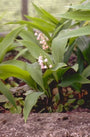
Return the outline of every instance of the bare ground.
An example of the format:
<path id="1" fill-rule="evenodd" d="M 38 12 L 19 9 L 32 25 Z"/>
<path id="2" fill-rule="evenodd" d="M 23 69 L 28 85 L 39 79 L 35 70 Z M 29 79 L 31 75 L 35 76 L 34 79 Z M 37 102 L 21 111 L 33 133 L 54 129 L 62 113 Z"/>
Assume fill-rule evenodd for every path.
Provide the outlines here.
<path id="1" fill-rule="evenodd" d="M 45 113 L 39 114 L 41 113 L 36 113 L 30 114 L 29 119 L 28 117 L 27 123 L 25 123 L 23 117 L 22 119 L 21 115 L 16 114 L 4 113 L 6 114 L 1 113 L 0 116 L 0 137 L 90 137 L 90 113 L 86 112 L 75 112 L 71 113 Z"/>

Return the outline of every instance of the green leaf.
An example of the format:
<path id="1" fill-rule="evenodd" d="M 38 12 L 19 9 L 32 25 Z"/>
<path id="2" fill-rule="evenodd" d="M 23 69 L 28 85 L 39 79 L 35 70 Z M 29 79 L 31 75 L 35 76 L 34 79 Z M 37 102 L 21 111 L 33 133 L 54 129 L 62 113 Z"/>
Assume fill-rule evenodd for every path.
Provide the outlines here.
<path id="1" fill-rule="evenodd" d="M 22 39 L 21 43 L 28 48 L 28 49 L 33 57 L 37 59 L 40 57 L 38 56 L 43 56 L 43 57 L 48 59 L 48 63 L 51 64 L 52 64 L 52 62 L 50 56 L 44 51 L 42 50 L 44 49 L 42 49 L 37 45 L 33 42 L 31 41 L 23 41 Z"/>
<path id="2" fill-rule="evenodd" d="M 87 79 L 81 75 L 80 75 L 76 73 L 72 75 L 68 75 L 64 77 L 62 81 L 59 85 L 59 86 L 64 87 L 70 86 L 71 85 L 75 83 L 79 83 L 84 84 L 90 83 L 90 80 Z"/>
<path id="3" fill-rule="evenodd" d="M 33 30 L 30 29 L 30 31 L 28 30 L 24 30 L 20 32 L 19 36 L 24 40 L 28 41 L 32 41 L 37 44 L 39 44 L 39 42 L 37 41 L 35 36 Z"/>
<path id="4" fill-rule="evenodd" d="M 48 79 L 49 81 L 52 77 L 52 70 L 51 69 L 47 69 L 43 75 L 44 86 L 47 88 L 48 86 Z"/>
<path id="5" fill-rule="evenodd" d="M 8 50 L 15 39 L 18 34 L 23 30 L 23 26 L 20 27 L 14 30 L 6 36 L 0 44 L 0 62 L 3 60 L 4 56 Z"/>
<path id="6" fill-rule="evenodd" d="M 40 85 L 43 90 L 44 88 L 42 76 L 42 72 L 39 64 L 37 63 L 33 63 L 35 64 L 27 64 L 27 70 L 30 74 L 32 78 L 33 78 L 36 83 Z"/>
<path id="7" fill-rule="evenodd" d="M 50 23 L 43 19 L 35 17 L 25 16 L 32 21 L 32 22 L 37 24 L 43 27 L 49 32 L 55 31 L 54 30 L 56 26 L 57 25 L 54 25 Z"/>
<path id="8" fill-rule="evenodd" d="M 16 60 L 16 59 L 26 53 L 28 50 L 26 47 L 25 49 L 23 49 L 16 55 L 14 59 Z"/>
<path id="9" fill-rule="evenodd" d="M 12 76 L 18 78 L 19 78 L 25 81 L 29 86 L 34 87 L 35 87 L 35 84 L 29 73 L 30 72 L 24 71 L 26 70 L 21 69 L 21 65 L 20 67 L 14 65 L 8 64 L 0 64 L 0 78 L 3 79 L 7 79 L 7 78 Z"/>
<path id="10" fill-rule="evenodd" d="M 78 92 L 80 93 L 81 91 L 82 85 L 79 83 L 74 83 L 72 84 L 72 88 L 73 88 Z"/>
<path id="11" fill-rule="evenodd" d="M 39 16 L 43 18 L 43 19 L 48 21 L 49 22 L 54 24 L 58 24 L 59 22 L 55 17 L 48 12 L 46 11 L 42 8 L 40 8 L 33 3 L 33 5 L 35 9 L 37 12 L 38 14 L 39 12 Z"/>
<path id="12" fill-rule="evenodd" d="M 80 37 L 78 38 L 76 43 L 83 55 L 85 60 L 90 64 L 90 40 L 84 36 L 82 37 Z"/>
<path id="13" fill-rule="evenodd" d="M 75 5 L 69 6 L 67 7 L 75 9 L 80 10 L 90 10 L 90 2 L 89 2 L 85 4 Z M 86 0 L 84 0 L 84 1 L 85 1 Z"/>
<path id="14" fill-rule="evenodd" d="M 87 35 L 90 35 L 90 25 L 89 25 L 87 26 L 86 26 L 73 30 L 68 29 L 63 31 L 61 31 L 57 37 L 59 38 L 57 39 L 62 39 L 62 40 L 75 37 Z"/>
<path id="15" fill-rule="evenodd" d="M 73 43 L 74 44 L 70 45 L 65 53 L 64 58 L 64 62 L 67 63 L 68 63 L 70 57 L 73 51 L 75 44 Z"/>
<path id="16" fill-rule="evenodd" d="M 44 33 L 49 39 L 50 37 L 48 28 L 47 30 L 39 24 L 30 22 L 29 21 L 25 21 L 21 20 L 22 21 L 13 22 L 7 23 L 10 24 L 21 24 L 22 25 L 26 24 L 28 27 L 28 25 L 35 29 L 37 29 Z"/>
<path id="17" fill-rule="evenodd" d="M 88 20 L 89 22 L 90 18 L 90 11 L 70 11 L 72 12 L 67 12 L 64 14 L 58 15 L 63 18 L 76 20 L 83 21 Z"/>
<path id="18" fill-rule="evenodd" d="M 77 62 L 79 65 L 79 67 L 78 72 L 81 73 L 83 71 L 84 67 L 84 63 L 85 61 L 83 55 L 80 50 L 81 49 L 77 48 Z"/>
<path id="19" fill-rule="evenodd" d="M 44 94 L 41 92 L 33 92 L 28 95 L 27 96 L 25 99 L 25 103 L 23 112 L 25 123 L 27 119 L 29 115 L 29 114 L 33 107 L 37 102 L 38 98 L 42 95 Z"/>
<path id="20" fill-rule="evenodd" d="M 63 23 L 61 24 L 60 22 L 60 25 L 58 25 L 53 33 L 52 39 L 56 37 L 61 30 L 68 29 L 69 28 L 71 24 L 71 20 L 67 21 L 66 21 Z"/>
<path id="21" fill-rule="evenodd" d="M 10 112 L 12 113 L 16 113 L 21 114 L 22 110 L 21 106 L 17 106 L 17 109 L 16 109 L 13 107 L 10 108 Z"/>
<path id="22" fill-rule="evenodd" d="M 6 98 L 12 103 L 10 104 L 14 104 L 12 105 L 17 108 L 14 97 L 12 95 L 8 88 L 4 85 L 2 81 L 0 79 L 0 90 L 3 95 L 7 97 Z"/>
<path id="23" fill-rule="evenodd" d="M 8 100 L 4 95 L 0 95 L 0 103 L 4 103 L 9 101 Z"/>
<path id="24" fill-rule="evenodd" d="M 69 41 L 68 48 L 67 46 L 67 51 L 65 53 L 64 58 L 64 62 L 67 63 L 68 63 L 70 57 L 73 51 L 74 47 L 76 43 L 75 39 L 77 38 L 71 38 Z"/>
<path id="25" fill-rule="evenodd" d="M 9 61 L 2 62 L 1 65 L 4 64 L 8 64 L 6 65 L 10 64 L 8 65 L 13 65 L 20 68 L 24 70 L 26 70 L 26 63 L 22 61 L 18 60 L 7 60 Z"/>
<path id="26" fill-rule="evenodd" d="M 86 67 L 82 73 L 82 76 L 86 77 L 90 76 L 90 65 Z"/>
<path id="27" fill-rule="evenodd" d="M 67 39 L 62 40 L 58 38 L 60 37 L 55 37 L 57 38 L 53 39 L 52 44 L 52 54 L 54 61 L 55 64 L 62 62 L 63 62 L 65 50 L 67 43 Z"/>
<path id="28" fill-rule="evenodd" d="M 63 68 L 59 68 L 56 72 L 58 80 L 58 81 L 61 80 L 62 80 L 62 78 L 66 71 L 67 71 L 71 68 L 69 67 L 61 67 Z"/>
<path id="29" fill-rule="evenodd" d="M 68 66 L 64 63 L 60 63 L 58 64 L 54 67 L 51 69 L 47 69 L 43 75 L 43 78 L 45 85 L 48 84 L 48 80 L 51 78 L 49 77 L 53 78 L 55 72 L 59 81 L 61 78 L 68 69 L 70 69 L 70 67 L 65 67 Z"/>
<path id="30" fill-rule="evenodd" d="M 53 71 L 57 71 L 59 69 L 67 66 L 67 64 L 63 63 L 58 63 L 58 64 L 54 66 L 51 70 Z"/>
<path id="31" fill-rule="evenodd" d="M 77 64 L 76 64 L 71 67 L 71 68 L 77 72 L 78 70 L 79 65 Z"/>
<path id="32" fill-rule="evenodd" d="M 68 100 L 65 104 L 65 106 L 69 105 L 75 102 L 76 99 L 68 99 Z"/>
<path id="33" fill-rule="evenodd" d="M 61 104 L 59 104 L 57 110 L 57 112 L 62 112 L 63 110 L 63 105 Z"/>
<path id="34" fill-rule="evenodd" d="M 83 105 L 85 103 L 84 99 L 81 99 L 77 101 L 78 106 L 79 105 Z"/>
<path id="35" fill-rule="evenodd" d="M 28 50 L 29 49 L 25 48 L 23 50 L 23 47 L 19 47 L 21 48 L 15 49 L 20 52 L 14 57 L 15 61 L 18 57 L 23 56 L 23 58 L 24 58 L 28 61 L 32 63 L 35 62 L 36 62 L 36 60 L 31 54 Z"/>

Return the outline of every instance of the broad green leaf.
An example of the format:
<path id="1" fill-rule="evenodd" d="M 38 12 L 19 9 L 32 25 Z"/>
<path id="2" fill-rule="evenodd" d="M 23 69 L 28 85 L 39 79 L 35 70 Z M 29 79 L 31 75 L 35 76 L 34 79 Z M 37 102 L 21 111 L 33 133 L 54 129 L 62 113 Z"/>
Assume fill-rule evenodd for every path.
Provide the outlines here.
<path id="1" fill-rule="evenodd" d="M 40 18 L 35 17 L 25 16 L 32 21 L 34 23 L 38 24 L 43 27 L 48 31 L 50 32 L 54 31 L 54 30 L 56 26 L 57 25 L 54 25 L 48 22 L 47 21 Z"/>
<path id="2" fill-rule="evenodd" d="M 58 15 L 63 18 L 76 20 L 83 21 L 87 20 L 90 21 L 90 11 L 70 11 L 72 12 L 67 12 L 64 14 Z"/>
<path id="3" fill-rule="evenodd" d="M 79 83 L 74 83 L 71 85 L 72 87 L 73 88 L 78 92 L 81 92 L 82 85 Z"/>
<path id="4" fill-rule="evenodd" d="M 39 16 L 43 18 L 43 19 L 48 21 L 49 22 L 54 24 L 58 24 L 59 22 L 55 17 L 48 12 L 46 11 L 42 8 L 40 8 L 33 3 L 33 5 L 35 9 L 37 12 L 38 14 L 39 12 Z"/>
<path id="5" fill-rule="evenodd" d="M 71 68 L 69 67 L 63 67 L 65 68 L 60 68 L 55 72 L 57 75 L 58 82 L 60 80 L 62 80 L 62 78 L 65 73 L 66 72 Z"/>
<path id="6" fill-rule="evenodd" d="M 15 39 L 18 34 L 23 30 L 23 26 L 20 27 L 14 30 L 6 36 L 0 44 L 0 62 L 3 60 L 4 56 L 8 50 Z"/>
<path id="7" fill-rule="evenodd" d="M 50 37 L 48 28 L 47 30 L 39 24 L 30 22 L 29 21 L 25 21 L 21 20 L 22 21 L 13 22 L 7 23 L 10 24 L 18 24 L 25 25 L 25 23 L 28 27 L 28 25 L 35 29 L 37 29 L 44 33 L 49 39 Z"/>
<path id="8" fill-rule="evenodd" d="M 47 69 L 43 75 L 43 79 L 46 87 L 46 84 L 48 84 L 48 80 L 51 78 L 52 79 L 54 79 L 55 74 L 54 76 L 55 73 L 57 77 L 57 80 L 60 80 L 64 74 L 69 68 L 70 70 L 70 67 L 65 67 L 68 66 L 64 63 L 58 63 L 56 66 L 51 69 Z"/>
<path id="9" fill-rule="evenodd" d="M 31 41 L 23 41 L 22 39 L 21 43 L 28 48 L 28 49 L 33 57 L 37 59 L 40 57 L 38 56 L 43 56 L 43 57 L 48 59 L 48 63 L 52 64 L 52 62 L 50 56 L 42 49 L 37 45 Z"/>
<path id="10" fill-rule="evenodd" d="M 14 65 L 8 64 L 0 64 L 0 78 L 3 79 L 7 79 L 7 78 L 12 76 L 18 78 L 19 78 L 25 81 L 29 86 L 34 87 L 35 87 L 35 84 L 30 75 L 29 72 L 25 71 L 26 70 L 20 69 L 22 68 Z"/>
<path id="11" fill-rule="evenodd" d="M 79 65 L 77 64 L 78 63 L 74 64 L 71 68 L 77 72 L 78 70 Z"/>
<path id="12" fill-rule="evenodd" d="M 10 104 L 14 104 L 12 105 L 17 108 L 16 105 L 15 100 L 13 96 L 9 90 L 3 83 L 0 79 L 0 91 L 5 97 L 6 95 L 6 98 L 12 103 Z"/>
<path id="13" fill-rule="evenodd" d="M 59 85 L 59 86 L 64 87 L 70 86 L 71 85 L 75 83 L 88 84 L 90 83 L 90 80 L 87 79 L 81 75 L 80 75 L 76 73 L 72 75 L 70 75 L 70 74 L 64 77 L 62 81 Z"/>
<path id="14" fill-rule="evenodd" d="M 29 30 L 24 30 L 20 32 L 19 36 L 24 40 L 28 41 L 32 41 L 37 44 L 39 44 L 39 42 L 37 41 L 33 31 L 32 30 L 28 31 Z"/>
<path id="15" fill-rule="evenodd" d="M 90 76 L 90 65 L 86 67 L 82 73 L 82 76 L 86 77 Z"/>
<path id="16" fill-rule="evenodd" d="M 26 48 L 24 49 L 23 49 L 16 55 L 14 59 L 16 59 L 27 52 L 29 50 Z"/>
<path id="17" fill-rule="evenodd" d="M 90 38 L 84 37 L 80 37 L 78 38 L 76 43 L 83 55 L 86 61 L 90 64 L 90 40 L 87 40 Z"/>
<path id="18" fill-rule="evenodd" d="M 30 74 L 32 78 L 32 80 L 33 78 L 35 82 L 40 85 L 43 90 L 44 90 L 44 88 L 42 76 L 42 72 L 39 64 L 37 63 L 33 63 L 35 64 L 27 64 L 27 70 Z"/>
<path id="19" fill-rule="evenodd" d="M 72 5 L 72 6 L 68 6 L 69 8 L 72 8 L 77 10 L 90 10 L 90 2 L 87 3 L 86 4 L 80 4 L 80 5 Z M 66 6 L 67 7 L 67 6 Z"/>
<path id="20" fill-rule="evenodd" d="M 74 40 L 72 40 L 73 42 L 68 47 L 67 51 L 65 52 L 65 54 L 64 54 L 64 61 L 65 63 L 68 63 L 70 57 L 73 51 L 73 50 L 75 46 L 75 42 L 74 41 L 75 41 L 75 37 Z M 73 38 L 72 38 L 73 39 Z M 70 40 L 71 40 L 71 39 Z"/>
<path id="21" fill-rule="evenodd" d="M 57 66 L 51 69 L 51 70 L 57 74 L 58 81 L 62 79 L 62 78 L 65 73 L 66 72 L 70 69 L 72 69 L 76 71 L 78 70 L 78 64 L 76 64 L 73 66 L 72 67 L 68 66 L 64 63 L 60 63 L 56 65 Z"/>
<path id="22" fill-rule="evenodd" d="M 0 63 L 3 64 L 8 64 L 6 65 L 10 64 L 8 65 L 13 65 L 20 68 L 24 70 L 26 70 L 26 62 L 25 62 L 18 60 L 10 60 Z"/>
<path id="23" fill-rule="evenodd" d="M 61 30 L 68 29 L 69 28 L 71 24 L 71 20 L 67 21 L 66 21 L 63 23 L 61 24 L 60 22 L 60 25 L 58 25 L 53 33 L 52 39 L 56 37 Z"/>
<path id="24" fill-rule="evenodd" d="M 32 63 L 36 62 L 36 60 L 31 54 L 29 51 L 26 51 L 23 55 L 23 57 Z"/>
<path id="25" fill-rule="evenodd" d="M 78 72 L 81 73 L 83 71 L 84 67 L 84 60 L 85 62 L 83 55 L 80 50 L 81 49 L 77 48 L 77 62 L 79 65 L 79 67 Z"/>
<path id="26" fill-rule="evenodd" d="M 27 96 L 25 99 L 25 103 L 23 111 L 24 119 L 26 123 L 27 117 L 28 119 L 29 114 L 33 107 L 37 102 L 38 98 L 42 95 L 44 94 L 41 92 L 33 92 L 28 95 Z"/>
<path id="27" fill-rule="evenodd" d="M 67 66 L 67 64 L 66 64 L 62 62 L 63 63 L 59 63 L 52 68 L 51 70 L 53 71 L 57 71 L 59 69 Z"/>
<path id="28" fill-rule="evenodd" d="M 52 70 L 51 69 L 47 69 L 43 75 L 43 79 L 46 79 L 47 77 L 47 80 L 52 73 Z"/>
<path id="29" fill-rule="evenodd" d="M 57 38 L 53 39 L 52 44 L 52 54 L 54 61 L 55 64 L 62 62 L 63 62 L 65 50 L 67 43 L 67 39 L 62 40 L 58 38 L 60 37 L 55 37 Z"/>
<path id="30" fill-rule="evenodd" d="M 37 61 L 36 60 L 31 54 L 27 48 L 22 49 L 24 48 L 23 47 L 19 47 L 14 50 L 18 51 L 18 53 L 14 58 L 15 60 L 21 56 L 23 56 L 23 57 L 25 60 L 31 62 L 29 63 L 33 63 Z"/>
<path id="31" fill-rule="evenodd" d="M 57 35 L 58 39 L 66 40 L 65 39 L 81 36 L 88 35 L 90 35 L 90 25 L 89 25 L 87 26 L 86 26 L 73 30 L 68 29 L 60 32 L 58 36 Z"/>

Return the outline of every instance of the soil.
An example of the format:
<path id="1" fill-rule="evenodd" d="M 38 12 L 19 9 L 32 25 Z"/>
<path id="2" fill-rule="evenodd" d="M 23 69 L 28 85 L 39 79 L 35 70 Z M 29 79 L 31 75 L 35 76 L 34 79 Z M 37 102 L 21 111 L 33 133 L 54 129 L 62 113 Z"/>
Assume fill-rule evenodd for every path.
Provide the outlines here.
<path id="1" fill-rule="evenodd" d="M 1 113 L 0 116 L 0 137 L 90 137 L 90 113 L 88 112 L 70 112 L 68 113 L 34 113 L 30 114 L 30 115 L 26 123 L 24 121 L 23 117 L 20 116 L 22 115 L 17 114 L 5 113 Z"/>

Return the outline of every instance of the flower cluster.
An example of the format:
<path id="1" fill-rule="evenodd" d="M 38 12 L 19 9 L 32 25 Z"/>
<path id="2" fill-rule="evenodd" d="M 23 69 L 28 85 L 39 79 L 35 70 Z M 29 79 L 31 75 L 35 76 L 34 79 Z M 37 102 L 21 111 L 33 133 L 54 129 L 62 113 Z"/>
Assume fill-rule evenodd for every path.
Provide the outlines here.
<path id="1" fill-rule="evenodd" d="M 41 69 L 53 68 L 52 67 L 52 65 L 50 65 L 52 64 L 48 65 L 48 59 L 46 57 L 45 59 L 41 56 L 39 56 L 38 61 L 38 62 L 41 67 Z"/>
<path id="2" fill-rule="evenodd" d="M 44 34 L 38 31 L 36 31 L 35 34 L 36 37 L 37 35 L 37 40 L 39 40 L 43 50 L 45 50 L 49 48 L 46 41 L 48 41 L 48 38 L 45 38 Z"/>

